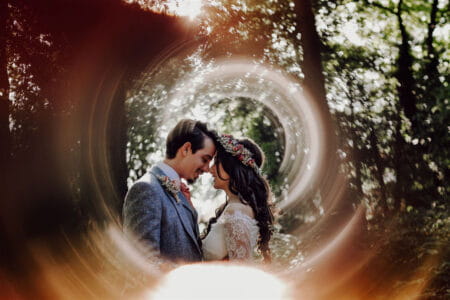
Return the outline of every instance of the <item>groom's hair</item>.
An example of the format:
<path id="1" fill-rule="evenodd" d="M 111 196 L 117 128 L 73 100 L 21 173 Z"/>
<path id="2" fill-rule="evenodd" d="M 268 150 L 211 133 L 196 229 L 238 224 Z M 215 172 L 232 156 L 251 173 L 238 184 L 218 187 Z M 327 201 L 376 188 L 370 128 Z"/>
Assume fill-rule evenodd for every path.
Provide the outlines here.
<path id="1" fill-rule="evenodd" d="M 215 144 L 217 135 L 216 132 L 212 130 L 208 130 L 207 124 L 199 121 L 188 119 L 183 119 L 171 130 L 166 140 L 166 158 L 170 159 L 175 158 L 177 152 L 180 147 L 187 142 L 191 142 L 192 152 L 194 153 L 198 150 L 204 148 L 204 141 L 206 137 L 210 137 Z"/>

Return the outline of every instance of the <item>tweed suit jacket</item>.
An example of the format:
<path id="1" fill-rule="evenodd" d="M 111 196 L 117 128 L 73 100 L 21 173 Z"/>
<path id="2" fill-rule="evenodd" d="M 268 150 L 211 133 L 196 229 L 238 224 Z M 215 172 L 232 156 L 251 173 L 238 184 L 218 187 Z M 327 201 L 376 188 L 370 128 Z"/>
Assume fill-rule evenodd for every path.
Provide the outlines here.
<path id="1" fill-rule="evenodd" d="M 174 261 L 178 261 L 193 262 L 202 260 L 201 241 L 199 237 L 199 231 L 197 223 L 197 213 L 180 191 L 178 194 L 179 202 L 177 202 L 174 196 L 169 192 L 165 190 L 156 176 L 160 175 L 165 176 L 164 172 L 156 166 L 153 166 L 147 174 L 133 184 L 126 195 L 123 208 L 123 219 L 125 231 L 131 231 L 141 240 L 150 246 L 164 258 Z"/>

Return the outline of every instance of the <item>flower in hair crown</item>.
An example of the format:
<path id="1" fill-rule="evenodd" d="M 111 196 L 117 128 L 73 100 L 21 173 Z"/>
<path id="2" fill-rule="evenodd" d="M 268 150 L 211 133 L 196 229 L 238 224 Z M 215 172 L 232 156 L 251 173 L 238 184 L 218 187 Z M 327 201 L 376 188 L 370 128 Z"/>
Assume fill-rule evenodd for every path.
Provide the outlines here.
<path id="1" fill-rule="evenodd" d="M 253 153 L 246 148 L 235 139 L 234 139 L 232 135 L 226 134 L 221 134 L 218 140 L 227 152 L 236 157 L 245 165 L 250 167 L 254 169 L 258 173 L 256 174 L 261 174 L 260 170 L 258 166 L 253 158 Z"/>
<path id="2" fill-rule="evenodd" d="M 180 192 L 180 188 L 177 184 L 176 180 L 172 180 L 167 176 L 157 175 L 157 177 L 164 189 L 173 195 L 177 202 L 178 204 L 180 200 L 177 194 Z"/>

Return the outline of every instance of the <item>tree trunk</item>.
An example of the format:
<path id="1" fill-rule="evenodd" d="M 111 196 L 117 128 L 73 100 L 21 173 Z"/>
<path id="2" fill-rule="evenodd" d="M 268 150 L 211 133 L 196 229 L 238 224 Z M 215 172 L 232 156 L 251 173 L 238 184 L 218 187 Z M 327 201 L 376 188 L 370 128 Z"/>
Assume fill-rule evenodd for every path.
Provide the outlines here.
<path id="1" fill-rule="evenodd" d="M 127 190 L 128 169 L 126 159 L 127 132 L 126 115 L 125 111 L 126 89 L 128 86 L 122 83 L 117 88 L 115 96 L 111 108 L 110 120 L 109 120 L 107 128 L 108 142 L 109 161 L 111 168 L 111 173 L 114 184 L 114 197 L 115 201 L 113 204 L 116 212 L 118 216 L 121 216 L 122 206 Z"/>
<path id="2" fill-rule="evenodd" d="M 176 18 L 153 13 L 129 5 L 119 5 L 115 7 L 109 7 L 105 17 L 92 34 L 92 39 L 96 39 L 96 43 L 87 45 L 83 52 L 89 53 L 83 62 L 86 69 L 81 72 L 90 75 L 82 80 L 83 93 L 79 96 L 82 100 L 79 108 L 81 145 L 81 188 L 82 208 L 85 218 L 103 221 L 111 216 L 120 217 L 124 198 L 127 191 L 128 170 L 126 161 L 127 127 L 125 104 L 127 90 L 132 88 L 133 80 L 144 69 L 168 47 L 178 41 L 189 39 L 186 33 L 178 27 L 179 23 Z"/>
<path id="3" fill-rule="evenodd" d="M 13 175 L 10 171 L 11 161 L 11 137 L 9 127 L 9 111 L 10 107 L 9 92 L 10 88 L 9 84 L 7 68 L 8 61 L 7 52 L 8 35 L 9 25 L 8 27 L 9 18 L 8 1 L 4 0 L 0 2 L 0 188 L 1 192 L 0 209 L 0 220 L 3 224 L 0 227 L 0 242 L 2 245 L 0 248 L 0 263 L 4 268 L 5 273 L 19 267 L 13 263 L 16 252 L 11 245 L 11 237 L 14 237 L 14 232 L 10 228 L 15 226 L 8 226 L 15 221 L 12 200 L 12 195 L 10 187 L 11 179 Z M 4 293 L 0 292 L 0 297 L 8 294 L 8 292 Z"/>
<path id="4" fill-rule="evenodd" d="M 311 0 L 295 0 L 296 26 L 296 31 L 301 34 L 301 45 L 303 52 L 303 59 L 301 63 L 301 68 L 304 75 L 303 87 L 320 112 L 324 127 L 323 128 L 322 137 L 324 142 L 323 146 L 325 150 L 324 157 L 327 159 L 323 162 L 321 170 L 317 171 L 324 175 L 320 186 L 322 199 L 328 199 L 327 192 L 331 190 L 331 186 L 336 178 L 337 170 L 337 161 L 335 147 L 335 134 L 329 107 L 326 99 L 325 82 L 323 71 L 321 54 L 323 49 L 315 24 L 315 18 Z"/>
<path id="5" fill-rule="evenodd" d="M 403 157 L 404 153 L 402 153 L 405 146 L 404 140 L 401 132 L 402 122 L 400 111 L 401 110 L 400 105 L 396 105 L 398 111 L 395 118 L 395 138 L 393 146 L 393 168 L 395 172 L 396 182 L 393 190 L 394 202 L 394 211 L 398 212 L 402 202 L 404 201 L 404 182 L 406 178 L 403 177 L 404 173 L 403 169 L 404 159 Z"/>
<path id="6" fill-rule="evenodd" d="M 8 60 L 7 56 L 8 24 L 9 17 L 8 2 L 5 0 L 0 2 L 0 139 L 1 143 L 0 152 L 0 165 L 4 171 L 8 165 L 9 166 L 11 154 L 11 139 L 9 127 L 9 112 L 10 106 L 9 93 L 10 89 L 7 68 Z"/>
<path id="7" fill-rule="evenodd" d="M 398 69 L 396 73 L 396 77 L 399 83 L 398 89 L 399 101 L 407 118 L 411 121 L 413 130 L 417 128 L 417 124 L 415 116 L 417 111 L 416 106 L 417 100 L 414 92 L 414 88 L 416 85 L 412 70 L 413 58 L 411 54 L 410 43 L 410 38 L 403 22 L 402 13 L 402 4 L 403 0 L 400 0 L 397 9 L 396 14 L 401 35 L 401 43 L 399 46 L 399 56 L 397 61 Z"/>
<path id="8" fill-rule="evenodd" d="M 351 110 L 350 121 L 351 125 L 350 130 L 350 135 L 353 142 L 353 152 L 351 157 L 355 167 L 355 183 L 358 193 L 359 193 L 358 198 L 360 198 L 363 196 L 362 181 L 362 174 L 361 169 L 362 171 L 361 152 L 358 146 L 358 142 L 357 142 L 359 138 L 356 133 L 355 123 L 354 101 L 355 97 L 351 91 L 351 83 L 347 85 L 350 87 L 350 93 L 349 98 L 351 102 L 351 107 L 350 105 Z"/>
<path id="9" fill-rule="evenodd" d="M 313 99 L 319 106 L 321 108 L 321 112 L 330 120 L 330 116 L 328 104 L 326 99 L 325 82 L 323 71 L 321 53 L 322 55 L 323 47 L 316 29 L 315 20 L 312 4 L 312 0 L 297 0 L 295 3 L 295 12 L 297 16 L 296 22 L 297 24 L 297 32 L 301 34 L 301 46 L 303 50 L 303 59 L 301 63 L 301 68 L 304 75 L 303 86 L 310 92 Z"/>
<path id="10" fill-rule="evenodd" d="M 384 182 L 383 176 L 385 168 L 381 157 L 378 148 L 378 139 L 375 132 L 375 130 L 372 125 L 371 127 L 369 139 L 371 147 L 372 155 L 375 162 L 376 170 L 375 176 L 380 186 L 381 200 L 381 204 L 384 212 L 388 211 L 387 197 L 387 193 L 386 186 Z"/>
<path id="11" fill-rule="evenodd" d="M 439 73 L 437 67 L 439 63 L 438 54 L 437 54 L 433 44 L 433 34 L 437 24 L 437 22 L 438 0 L 433 0 L 432 7 L 430 14 L 430 21 L 428 24 L 427 35 L 426 39 L 427 53 L 427 58 L 428 62 L 426 68 L 426 74 L 429 76 L 433 76 L 432 79 L 436 79 Z"/>

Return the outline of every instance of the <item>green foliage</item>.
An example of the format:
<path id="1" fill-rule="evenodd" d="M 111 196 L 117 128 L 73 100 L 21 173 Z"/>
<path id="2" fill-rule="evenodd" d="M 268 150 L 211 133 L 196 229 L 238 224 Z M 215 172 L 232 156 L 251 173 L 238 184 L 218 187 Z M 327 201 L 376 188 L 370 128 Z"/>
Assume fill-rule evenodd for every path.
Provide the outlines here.
<path id="1" fill-rule="evenodd" d="M 340 1 L 314 1 L 317 28 L 323 45 L 322 62 L 326 83 L 327 98 L 337 129 L 340 172 L 348 178 L 349 202 L 366 205 L 370 231 L 375 237 L 389 230 L 381 251 L 373 263 L 385 263 L 400 262 L 401 268 L 392 276 L 399 279 L 398 286 L 407 284 L 408 278 L 401 276 L 401 272 L 420 264 L 437 253 L 446 256 L 429 270 L 436 276 L 426 295 L 443 295 L 443 275 L 448 269 L 448 253 L 442 251 L 442 243 L 448 243 L 448 211 L 450 155 L 450 139 L 448 129 L 450 121 L 449 92 L 449 39 L 445 34 L 448 18 L 443 1 Z M 206 7 L 206 16 L 200 24 L 205 43 L 199 49 L 200 66 L 205 66 L 216 57 L 246 54 L 260 62 L 275 64 L 300 80 L 304 76 L 300 68 L 302 61 L 301 36 L 294 12 L 296 1 L 231 1 L 211 2 Z M 278 195 L 284 187 L 284 180 L 277 172 L 284 153 L 285 142 L 279 124 L 266 107 L 257 104 L 249 97 L 223 98 L 207 109 L 219 130 L 253 138 L 263 149 L 267 157 L 264 171 Z M 324 213 L 318 196 L 285 213 L 281 221 L 283 228 L 312 227 Z M 155 135 L 151 130 L 144 133 L 149 124 L 130 130 L 130 138 L 140 137 L 130 144 L 130 151 L 142 159 L 146 151 L 157 149 L 150 146 L 155 139 L 141 137 Z M 297 242 L 286 242 L 287 237 L 274 238 L 274 253 L 286 261 L 302 261 L 302 252 Z M 407 113 L 405 101 L 400 101 L 400 88 L 407 88 L 410 95 L 414 95 L 413 114 Z M 385 228 L 385 218 L 395 218 L 396 228 Z M 142 107 L 147 100 L 130 108 L 138 114 L 144 113 Z M 295 257 L 281 250 L 293 248 L 299 253 L 299 257 Z M 138 122 L 143 122 L 161 110 L 150 111 Z M 160 87 L 159 93 L 170 92 L 171 83 Z M 161 99 L 161 95 L 154 94 L 149 99 Z M 405 258 L 405 249 L 414 249 Z M 318 243 L 322 235 L 318 233 L 315 237 Z M 206 87 L 218 91 L 221 87 Z M 172 74 L 178 74 L 178 69 L 174 68 Z M 147 146 L 139 148 L 143 140 Z M 181 68 L 179 73 L 188 72 Z"/>
<path id="2" fill-rule="evenodd" d="M 300 38 L 295 22 L 294 1 L 269 1 L 247 0 L 227 0 L 219 2 L 205 2 L 206 17 L 202 18 L 201 28 L 202 34 L 207 38 L 203 46 L 205 58 L 225 56 L 242 55 L 253 57 L 258 60 L 280 66 L 289 73 L 300 78 L 302 74 L 299 65 L 302 55 L 301 49 L 298 45 Z"/>
<path id="3" fill-rule="evenodd" d="M 214 110 L 220 111 L 222 110 L 226 111 L 225 117 L 220 123 L 220 128 L 222 132 L 238 133 L 239 135 L 251 138 L 259 145 L 265 154 L 266 158 L 262 171 L 267 177 L 275 194 L 280 194 L 283 180 L 278 174 L 278 172 L 284 152 L 284 137 L 278 119 L 272 114 L 268 108 L 256 103 L 250 99 L 242 97 L 234 99 L 227 98 L 220 101 L 214 106 Z"/>
<path id="4" fill-rule="evenodd" d="M 440 1 L 437 7 L 437 18 L 432 18 L 432 4 L 436 2 L 411 1 L 402 1 L 401 7 L 394 1 L 340 1 L 335 8 L 325 4 L 318 8 L 318 23 L 327 25 L 319 27 L 326 51 L 323 56 L 327 82 L 328 100 L 334 116 L 337 121 L 343 172 L 349 176 L 350 188 L 359 194 L 359 200 L 367 206 L 367 217 L 373 234 L 385 234 L 385 217 L 397 218 L 397 227 L 389 230 L 385 243 L 374 265 L 385 259 L 386 265 L 395 261 L 399 269 L 391 276 L 398 279 L 405 270 L 423 264 L 425 259 L 438 253 L 444 257 L 426 273 L 436 275 L 431 288 L 424 293 L 424 297 L 442 296 L 447 293 L 442 287 L 443 272 L 448 269 L 448 251 L 442 249 L 442 245 L 448 242 L 449 151 L 450 147 L 448 129 L 449 120 L 448 56 L 442 54 L 449 45 L 448 36 L 442 35 L 445 7 Z M 410 92 L 416 97 L 416 113 L 411 117 L 406 115 L 399 97 L 398 87 L 404 85 L 403 78 L 398 77 L 401 38 L 399 21 L 405 26 L 411 51 L 407 54 L 413 63 L 409 66 L 413 81 Z M 353 31 L 345 25 L 350 22 L 360 25 Z M 408 279 L 404 277 L 399 286 L 408 284 Z M 411 249 L 411 253 L 405 254 L 405 249 Z M 430 35 L 430 27 L 436 30 Z"/>
<path id="5" fill-rule="evenodd" d="M 338 152 L 341 159 L 341 171 L 348 178 L 350 194 L 356 196 L 351 202 L 364 204 L 367 208 L 367 218 L 373 226 L 398 212 L 399 224 L 399 246 L 401 230 L 417 233 L 423 228 L 438 228 L 422 235 L 442 236 L 440 221 L 447 216 L 436 212 L 435 207 L 448 207 L 449 186 L 448 181 L 450 163 L 448 126 L 449 122 L 449 44 L 448 37 L 444 35 L 446 21 L 445 4 L 439 1 L 435 17 L 432 16 L 433 2 L 405 0 L 400 7 L 398 1 L 315 1 L 316 25 L 323 45 L 322 62 L 325 74 L 327 97 L 333 118 L 336 122 L 339 139 Z M 216 57 L 245 54 L 262 62 L 268 62 L 281 67 L 299 79 L 303 76 L 300 68 L 302 57 L 301 40 L 294 12 L 295 1 L 250 1 L 236 1 L 212 2 L 207 5 L 205 17 L 201 21 L 201 32 L 206 41 L 199 49 L 199 65 L 188 70 L 200 70 Z M 283 157 L 284 138 L 281 132 L 271 129 L 280 127 L 265 107 L 254 104 L 250 98 L 224 98 L 207 109 L 220 130 L 252 137 L 265 151 L 268 159 L 264 169 L 275 191 L 280 192 L 284 182 L 277 174 L 279 159 Z M 140 125 L 130 131 L 130 152 L 142 161 L 146 151 L 154 150 L 154 131 L 148 129 L 153 123 L 151 116 L 159 113 L 162 107 L 157 100 L 166 97 L 160 93 L 169 93 L 178 74 L 191 72 L 172 66 L 172 70 L 164 85 L 148 90 L 150 96 L 143 102 L 130 107 L 130 115 L 141 114 Z M 412 64 L 406 67 L 412 76 L 413 83 L 410 92 L 417 98 L 415 116 L 406 115 L 404 104 L 399 101 L 399 87 L 405 83 L 399 72 L 399 58 L 402 39 L 400 24 L 404 25 L 409 46 L 408 58 Z M 320 218 L 320 200 L 304 203 L 299 210 L 289 212 L 285 226 L 311 224 Z M 151 100 L 159 109 L 152 111 L 143 106 Z M 428 253 L 425 249 L 419 248 L 419 253 Z M 418 238 L 411 246 L 423 241 Z M 430 35 L 429 28 L 434 28 L 434 33 Z M 424 216 L 435 216 L 434 221 Z"/>
<path id="6" fill-rule="evenodd" d="M 129 184 L 145 174 L 151 162 L 148 158 L 149 154 L 164 150 L 165 137 L 161 137 L 160 133 L 163 114 L 166 107 L 166 100 L 175 82 L 181 78 L 191 70 L 184 57 L 182 58 L 175 57 L 170 59 L 166 62 L 164 70 L 159 69 L 144 71 L 144 77 L 156 78 L 154 81 L 143 83 L 138 81 L 133 89 L 139 93 L 130 93 L 126 102 L 126 113 L 129 124 L 128 129 L 127 162 L 130 172 L 128 180 Z M 165 153 L 161 153 L 162 158 Z"/>

